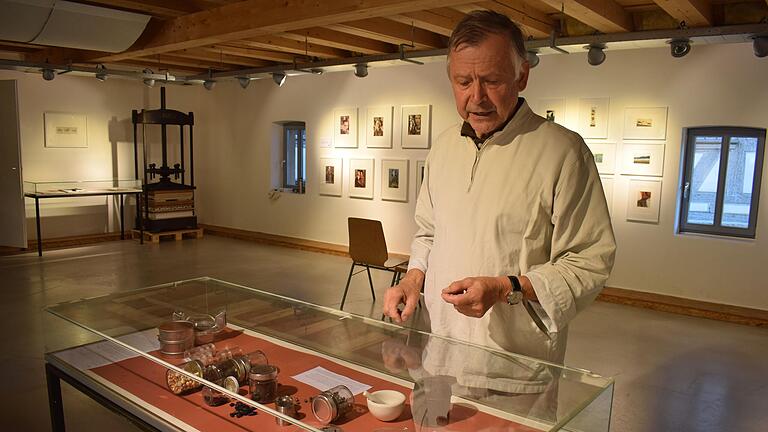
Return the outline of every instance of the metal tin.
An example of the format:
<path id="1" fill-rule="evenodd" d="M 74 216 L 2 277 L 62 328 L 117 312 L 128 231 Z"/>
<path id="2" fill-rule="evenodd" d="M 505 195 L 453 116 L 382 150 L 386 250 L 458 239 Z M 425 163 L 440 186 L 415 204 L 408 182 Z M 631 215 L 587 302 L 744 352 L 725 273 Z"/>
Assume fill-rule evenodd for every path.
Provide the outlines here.
<path id="1" fill-rule="evenodd" d="M 290 396 L 285 395 L 279 397 L 275 400 L 276 410 L 280 413 L 295 418 L 296 412 L 294 399 Z M 291 423 L 280 418 L 276 417 L 275 419 L 277 424 L 280 426 L 287 426 L 291 424 Z"/>
<path id="2" fill-rule="evenodd" d="M 194 343 L 194 328 L 191 322 L 185 321 L 168 321 L 161 324 L 158 328 L 158 340 L 160 343 L 160 353 L 171 356 L 181 356 L 184 352 L 192 347 Z"/>

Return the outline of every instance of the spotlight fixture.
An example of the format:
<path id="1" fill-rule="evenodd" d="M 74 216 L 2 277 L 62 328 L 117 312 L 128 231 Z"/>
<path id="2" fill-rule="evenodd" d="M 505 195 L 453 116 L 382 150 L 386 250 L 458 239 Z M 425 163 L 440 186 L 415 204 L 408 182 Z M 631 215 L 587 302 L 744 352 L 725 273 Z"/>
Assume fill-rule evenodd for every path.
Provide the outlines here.
<path id="1" fill-rule="evenodd" d="M 675 58 L 679 58 L 683 57 L 689 53 L 691 49 L 691 42 L 687 39 L 674 39 L 668 42 L 670 45 L 671 55 Z"/>
<path id="2" fill-rule="evenodd" d="M 154 87 L 155 83 L 155 79 L 153 78 L 148 78 L 143 78 L 143 82 L 146 86 L 150 87 Z M 151 75 L 155 73 L 152 70 L 147 68 L 142 71 L 145 74 Z"/>
<path id="3" fill-rule="evenodd" d="M 106 80 L 107 78 L 107 72 L 106 67 L 102 64 L 96 65 L 96 69 L 95 78 L 98 80 L 102 82 Z"/>
<path id="4" fill-rule="evenodd" d="M 585 47 L 588 51 L 587 59 L 589 64 L 593 66 L 597 66 L 601 64 L 605 61 L 606 55 L 604 52 L 605 46 L 601 44 L 592 44 Z"/>
<path id="5" fill-rule="evenodd" d="M 53 80 L 55 78 L 56 74 L 54 70 L 52 69 L 46 68 L 42 70 L 42 76 L 44 80 L 49 81 Z"/>
<path id="6" fill-rule="evenodd" d="M 367 76 L 368 74 L 368 67 L 367 63 L 361 63 L 353 65 L 355 69 L 354 71 L 354 75 L 359 78 L 363 78 Z"/>
<path id="7" fill-rule="evenodd" d="M 249 86 L 251 79 L 248 77 L 237 77 L 237 79 L 241 88 L 245 89 Z"/>
<path id="8" fill-rule="evenodd" d="M 528 62 L 530 66 L 530 68 L 534 68 L 539 64 L 540 60 L 539 55 L 538 57 L 538 52 L 534 50 L 531 50 L 526 52 L 526 57 Z"/>
<path id="9" fill-rule="evenodd" d="M 753 39 L 753 51 L 755 56 L 761 58 L 768 56 L 768 36 L 754 36 Z"/>
<path id="10" fill-rule="evenodd" d="M 275 83 L 280 87 L 282 87 L 285 82 L 286 78 L 286 74 L 283 72 L 275 72 L 277 73 L 272 73 L 272 78 Z"/>
<path id="11" fill-rule="evenodd" d="M 216 81 L 214 80 L 208 79 L 203 82 L 204 89 L 209 90 L 209 91 L 213 89 L 216 83 Z"/>

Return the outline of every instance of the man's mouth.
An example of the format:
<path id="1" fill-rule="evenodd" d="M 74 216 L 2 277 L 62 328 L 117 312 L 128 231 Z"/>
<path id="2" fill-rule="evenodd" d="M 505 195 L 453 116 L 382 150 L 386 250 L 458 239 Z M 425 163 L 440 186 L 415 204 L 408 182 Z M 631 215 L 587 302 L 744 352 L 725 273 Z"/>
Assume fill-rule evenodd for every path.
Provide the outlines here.
<path id="1" fill-rule="evenodd" d="M 470 116 L 484 118 L 489 116 L 493 114 L 495 112 L 493 111 L 487 111 L 483 112 L 470 112 Z"/>

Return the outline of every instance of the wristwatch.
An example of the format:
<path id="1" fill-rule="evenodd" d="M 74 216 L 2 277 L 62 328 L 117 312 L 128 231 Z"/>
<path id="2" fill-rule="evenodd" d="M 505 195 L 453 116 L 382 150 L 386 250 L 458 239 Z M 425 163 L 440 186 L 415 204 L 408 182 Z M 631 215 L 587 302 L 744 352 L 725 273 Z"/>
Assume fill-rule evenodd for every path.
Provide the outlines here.
<path id="1" fill-rule="evenodd" d="M 516 276 L 508 276 L 509 279 L 512 285 L 512 289 L 506 297 L 506 302 L 510 305 L 515 305 L 519 303 L 523 298 L 523 294 L 522 287 L 519 280 Z"/>

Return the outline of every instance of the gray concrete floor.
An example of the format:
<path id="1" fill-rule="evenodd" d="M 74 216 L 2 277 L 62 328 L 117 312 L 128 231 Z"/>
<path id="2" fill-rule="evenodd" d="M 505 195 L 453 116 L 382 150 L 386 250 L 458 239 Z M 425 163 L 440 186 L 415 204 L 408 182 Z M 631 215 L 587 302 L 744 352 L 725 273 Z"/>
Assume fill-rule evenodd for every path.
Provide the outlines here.
<path id="1" fill-rule="evenodd" d="M 351 262 L 346 258 L 209 236 L 203 239 L 140 245 L 134 241 L 112 242 L 86 247 L 47 251 L 41 259 L 34 253 L 0 258 L 0 318 L 2 325 L 0 363 L 5 390 L 0 395 L 0 431 L 50 431 L 43 357 L 47 343 L 42 308 L 49 304 L 200 276 L 209 276 L 337 308 Z M 768 329 L 754 328 L 598 302 L 580 315 L 571 325 L 566 364 L 616 378 L 611 431 L 618 432 L 696 431 L 768 432 Z M 63 384 L 66 420 L 69 431 L 107 430 L 117 432 L 138 430 L 132 424 Z M 372 304 L 365 275 L 354 278 L 345 310 L 371 316 L 380 316 L 380 303 Z M 390 273 L 373 272 L 379 301 L 389 283 Z"/>

